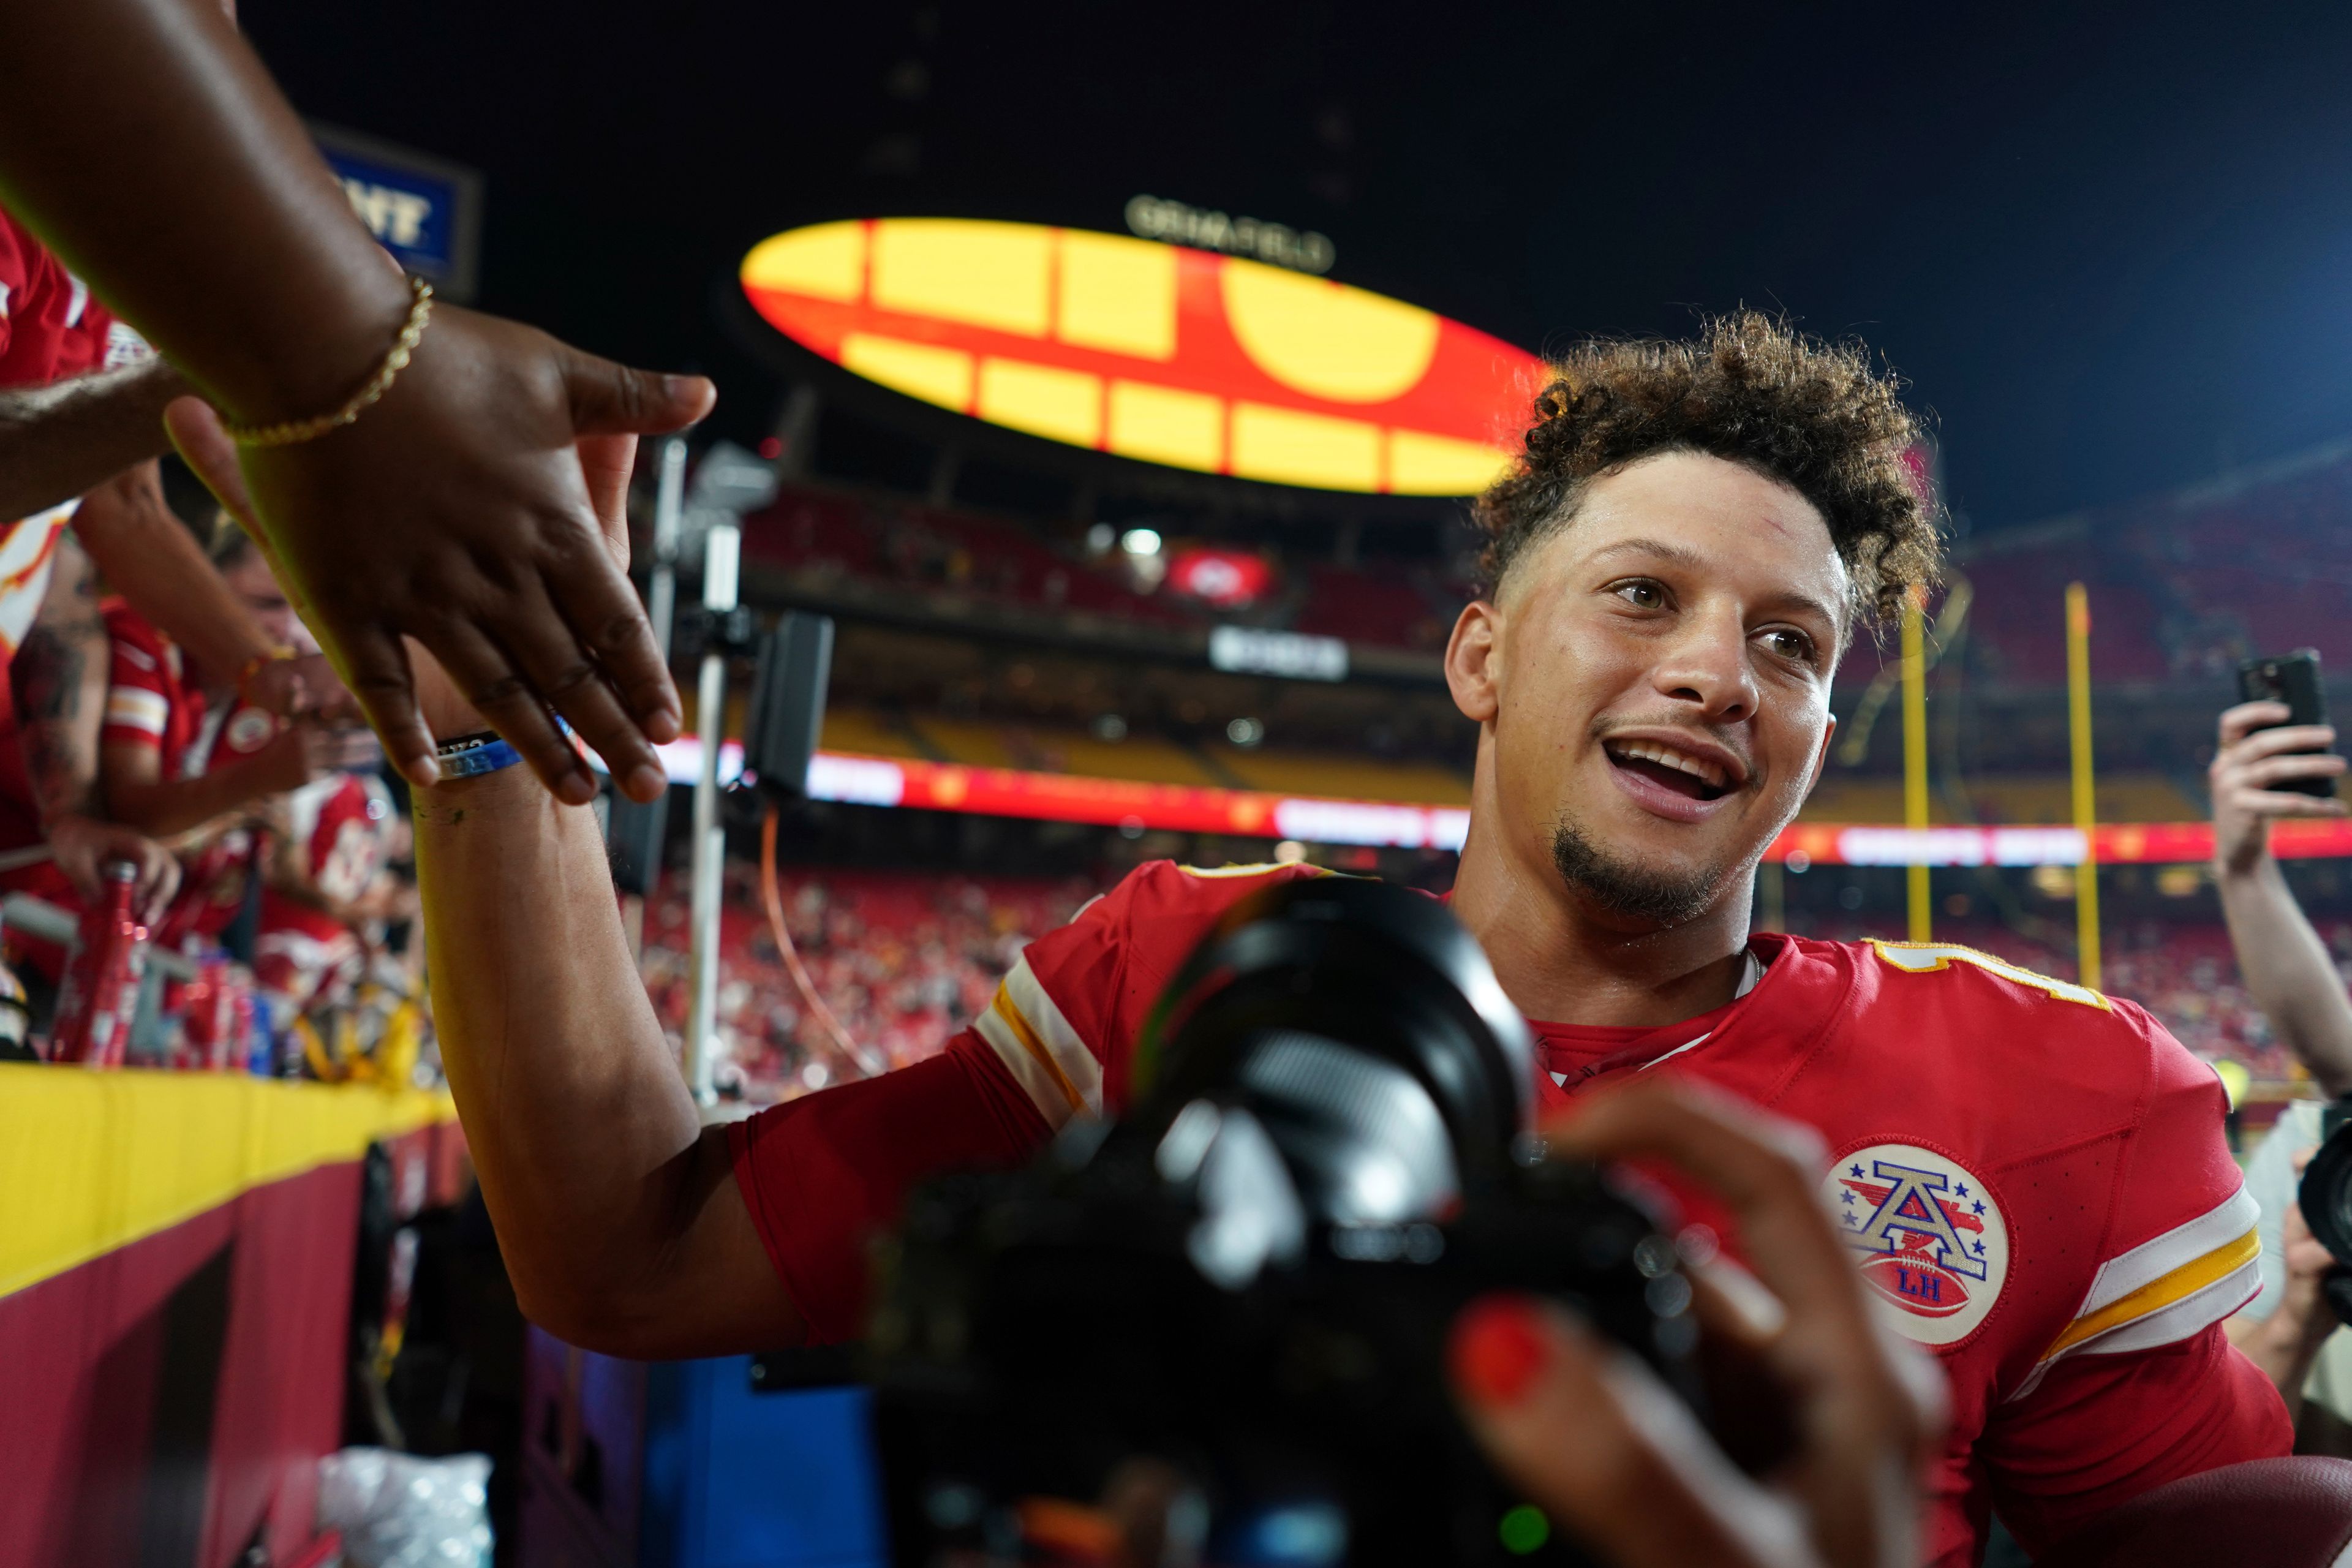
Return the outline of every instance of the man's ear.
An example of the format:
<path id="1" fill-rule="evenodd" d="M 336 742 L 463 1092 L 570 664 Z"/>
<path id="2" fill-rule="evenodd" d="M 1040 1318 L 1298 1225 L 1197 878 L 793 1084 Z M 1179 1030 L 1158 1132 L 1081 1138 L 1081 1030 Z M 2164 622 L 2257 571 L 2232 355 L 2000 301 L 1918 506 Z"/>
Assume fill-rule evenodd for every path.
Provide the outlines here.
<path id="1" fill-rule="evenodd" d="M 1832 713 L 1827 717 L 1824 733 L 1818 748 L 1805 791 L 1805 797 L 1810 798 L 1824 772 L 1838 725 L 1836 716 Z"/>
<path id="2" fill-rule="evenodd" d="M 1483 723 L 1494 718 L 1499 704 L 1498 689 L 1502 672 L 1499 647 L 1504 613 L 1489 599 L 1474 600 L 1460 613 L 1445 650 L 1444 669 L 1449 689 L 1459 710 L 1474 721 Z"/>

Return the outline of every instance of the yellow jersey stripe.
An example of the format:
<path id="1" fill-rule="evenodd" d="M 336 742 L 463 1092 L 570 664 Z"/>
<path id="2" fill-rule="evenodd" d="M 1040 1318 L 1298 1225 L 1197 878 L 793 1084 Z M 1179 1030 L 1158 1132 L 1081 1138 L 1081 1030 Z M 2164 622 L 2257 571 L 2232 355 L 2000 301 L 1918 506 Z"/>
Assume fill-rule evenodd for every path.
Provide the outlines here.
<path id="1" fill-rule="evenodd" d="M 2042 1358 L 2046 1362 L 2085 1342 L 2156 1311 L 2212 1284 L 2259 1258 L 2261 1249 L 2258 1233 L 2252 1228 L 2234 1240 L 2185 1264 L 2097 1310 L 2076 1319 L 2056 1340 Z"/>
<path id="2" fill-rule="evenodd" d="M 1083 1113 L 1087 1109 L 1085 1100 L 1011 998 L 1006 989 L 1001 984 L 992 1005 L 992 1011 L 1005 1023 L 1026 1052 L 1044 1068 L 1068 1103 L 1073 1113 Z"/>
<path id="3" fill-rule="evenodd" d="M 1235 864 L 1212 868 L 1178 864 L 1175 868 L 1184 875 L 1197 879 L 1222 879 L 1265 875 L 1294 868 L 1294 863 L 1276 862 Z M 1336 874 L 1326 868 L 1299 862 L 1295 864 L 1312 875 L 1326 876 Z"/>

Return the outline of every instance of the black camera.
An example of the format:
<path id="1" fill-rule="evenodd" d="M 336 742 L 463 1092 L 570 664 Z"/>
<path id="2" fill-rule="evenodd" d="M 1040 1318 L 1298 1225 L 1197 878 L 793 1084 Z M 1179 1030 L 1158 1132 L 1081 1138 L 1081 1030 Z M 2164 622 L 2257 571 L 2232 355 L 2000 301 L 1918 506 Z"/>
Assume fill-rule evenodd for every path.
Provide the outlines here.
<path id="1" fill-rule="evenodd" d="M 1270 888 L 1230 910 L 1168 987 L 1139 1044 L 1133 1109 L 1118 1122 L 1076 1122 L 1027 1171 L 956 1177 L 919 1191 L 886 1258 L 868 1349 L 893 1558 L 906 1565 L 1085 1563 L 1286 1567 L 1584 1561 L 1493 1472 L 1454 1413 L 1443 1374 L 1444 1344 L 1458 1309 L 1494 1289 L 1543 1293 L 1570 1305 L 1696 1403 L 1689 1285 L 1655 1220 L 1591 1166 L 1546 1161 L 1531 1129 L 1534 1061 L 1529 1035 L 1475 942 L 1434 900 L 1376 882 L 1328 877 Z"/>
<path id="2" fill-rule="evenodd" d="M 2352 1325 L 2352 1133 L 2346 1131 L 2347 1112 L 2352 1112 L 2352 1100 L 2336 1100 L 2321 1110 L 2321 1141 L 2299 1183 L 2297 1201 L 2310 1232 L 2336 1261 L 2323 1284 L 2324 1292 L 2339 1322 Z"/>

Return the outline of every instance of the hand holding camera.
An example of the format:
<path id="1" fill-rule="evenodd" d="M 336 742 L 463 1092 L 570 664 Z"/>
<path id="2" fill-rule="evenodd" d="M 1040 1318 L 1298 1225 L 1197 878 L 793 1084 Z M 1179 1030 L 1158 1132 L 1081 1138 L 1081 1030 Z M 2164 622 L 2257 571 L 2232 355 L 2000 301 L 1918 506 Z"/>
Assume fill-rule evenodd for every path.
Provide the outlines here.
<path id="1" fill-rule="evenodd" d="M 1939 1436 L 1940 1374 L 1881 1328 L 1817 1194 L 1819 1152 L 1811 1134 L 1690 1086 L 1650 1079 L 1532 1128 L 1532 1044 L 1475 942 L 1436 901 L 1383 884 L 1336 878 L 1286 883 L 1236 904 L 1171 982 L 1140 1046 L 1134 1109 L 1117 1123 L 1075 1121 L 1038 1164 L 1020 1173 L 949 1177 L 910 1201 L 869 1340 L 892 1538 L 907 1564 L 1080 1557 L 1147 1568 L 1547 1563 L 1869 1565 L 1914 1558 L 1918 1463 Z M 1614 1166 L 1627 1161 L 1672 1167 L 1725 1207 L 1760 1279 L 1733 1268 Z"/>
<path id="2" fill-rule="evenodd" d="M 1761 1281 L 1720 1260 L 1685 1259 L 1719 1424 L 1747 1408 L 1787 1422 L 1795 1442 L 1769 1475 L 1744 1474 L 1706 1426 L 1633 1357 L 1602 1341 L 1561 1307 L 1526 1297 L 1491 1298 L 1466 1309 L 1454 1330 L 1451 1373 L 1467 1422 L 1498 1468 L 1553 1521 L 1619 1568 L 1665 1568 L 1685 1563 L 1864 1565 L 1916 1560 L 1916 1475 L 1939 1438 L 1944 1399 L 1940 1375 L 1923 1354 L 1877 1324 L 1847 1253 L 1819 1205 L 1806 1150 L 1811 1135 L 1716 1095 L 1654 1079 L 1585 1106 L 1545 1129 L 1554 1153 L 1584 1158 L 1664 1160 L 1731 1205 Z M 1748 1398 L 1725 1398 L 1736 1381 Z"/>

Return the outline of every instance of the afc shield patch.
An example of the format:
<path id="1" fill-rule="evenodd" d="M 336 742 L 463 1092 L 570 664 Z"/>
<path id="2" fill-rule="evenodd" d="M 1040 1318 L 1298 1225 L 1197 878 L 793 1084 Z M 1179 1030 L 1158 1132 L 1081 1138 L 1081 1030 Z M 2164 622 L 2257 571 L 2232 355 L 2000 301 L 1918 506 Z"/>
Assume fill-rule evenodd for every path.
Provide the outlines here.
<path id="1" fill-rule="evenodd" d="M 1927 1149 L 1902 1143 L 1875 1143 L 1848 1152 L 1835 1161 L 1821 1189 L 1841 1233 L 1857 1255 L 1863 1277 L 1903 1335 L 1930 1346 L 1952 1345 L 1970 1335 L 1990 1312 L 2006 1279 L 2011 1256 L 2005 1219 L 1988 1187 L 1956 1160 Z"/>
<path id="2" fill-rule="evenodd" d="M 278 730 L 278 723 L 271 714 L 257 709 L 240 708 L 229 721 L 226 731 L 225 739 L 229 749 L 241 755 L 257 752 L 274 739 Z"/>

